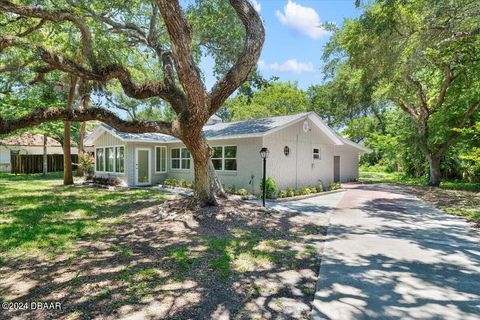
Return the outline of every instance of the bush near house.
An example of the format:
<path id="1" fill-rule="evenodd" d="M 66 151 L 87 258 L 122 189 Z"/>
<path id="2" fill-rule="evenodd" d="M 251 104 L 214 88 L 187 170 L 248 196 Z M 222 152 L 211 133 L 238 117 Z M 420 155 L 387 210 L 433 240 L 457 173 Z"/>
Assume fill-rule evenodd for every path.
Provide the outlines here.
<path id="1" fill-rule="evenodd" d="M 275 198 L 277 189 L 276 188 L 276 184 L 275 180 L 271 178 L 267 178 L 266 181 L 266 198 L 271 199 Z M 263 180 L 260 185 L 260 190 L 264 191 L 263 190 Z"/>
<path id="2" fill-rule="evenodd" d="M 342 187 L 340 182 L 333 182 L 335 183 L 330 183 L 328 187 L 328 190 L 331 191 L 341 189 Z"/>
<path id="3" fill-rule="evenodd" d="M 248 191 L 246 189 L 242 188 L 238 190 L 238 195 L 242 196 L 246 196 L 248 195 Z"/>
<path id="4" fill-rule="evenodd" d="M 92 182 L 99 185 L 110 186 L 119 186 L 122 182 L 121 180 L 116 177 L 103 177 L 95 176 L 92 178 Z"/>

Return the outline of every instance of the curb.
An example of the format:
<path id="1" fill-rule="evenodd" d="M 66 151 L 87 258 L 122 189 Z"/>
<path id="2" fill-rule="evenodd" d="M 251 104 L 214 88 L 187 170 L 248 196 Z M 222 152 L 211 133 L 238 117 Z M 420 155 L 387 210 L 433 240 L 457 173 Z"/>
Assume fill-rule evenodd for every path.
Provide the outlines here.
<path id="1" fill-rule="evenodd" d="M 342 189 L 344 188 L 340 189 L 335 189 L 337 190 L 328 191 L 306 195 L 297 196 L 293 197 L 282 198 L 272 199 L 268 199 L 267 202 L 284 202 L 300 200 L 321 196 L 327 195 L 340 192 L 346 191 L 346 189 Z"/>

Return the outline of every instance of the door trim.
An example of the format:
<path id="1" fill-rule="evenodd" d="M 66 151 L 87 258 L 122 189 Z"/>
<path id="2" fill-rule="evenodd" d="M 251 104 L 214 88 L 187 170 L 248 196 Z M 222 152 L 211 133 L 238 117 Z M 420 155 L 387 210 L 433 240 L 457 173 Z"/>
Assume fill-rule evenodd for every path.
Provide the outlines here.
<path id="1" fill-rule="evenodd" d="M 136 148 L 135 151 L 135 179 L 136 185 L 140 186 L 145 185 L 150 185 L 151 183 L 151 149 L 149 148 Z M 139 183 L 138 167 L 139 163 L 138 162 L 139 157 L 138 156 L 138 152 L 141 151 L 148 151 L 148 182 L 146 183 Z"/>

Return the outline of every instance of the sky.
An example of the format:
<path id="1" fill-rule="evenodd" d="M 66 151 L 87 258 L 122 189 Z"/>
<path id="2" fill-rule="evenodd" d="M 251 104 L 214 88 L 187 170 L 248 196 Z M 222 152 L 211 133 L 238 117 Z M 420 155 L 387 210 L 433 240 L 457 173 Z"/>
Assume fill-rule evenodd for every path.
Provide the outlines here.
<path id="1" fill-rule="evenodd" d="M 266 32 L 265 44 L 258 65 L 259 69 L 264 77 L 268 79 L 272 76 L 277 76 L 282 81 L 297 81 L 300 88 L 306 89 L 311 85 L 321 83 L 323 77 L 321 72 L 323 48 L 328 41 L 331 34 L 319 26 L 325 22 L 333 22 L 341 26 L 345 18 L 353 18 L 361 14 L 360 10 L 355 7 L 354 0 L 250 0 L 263 19 Z M 207 57 L 201 64 L 201 68 L 204 72 L 206 85 L 208 89 L 215 83 L 215 79 L 211 73 L 213 61 Z"/>

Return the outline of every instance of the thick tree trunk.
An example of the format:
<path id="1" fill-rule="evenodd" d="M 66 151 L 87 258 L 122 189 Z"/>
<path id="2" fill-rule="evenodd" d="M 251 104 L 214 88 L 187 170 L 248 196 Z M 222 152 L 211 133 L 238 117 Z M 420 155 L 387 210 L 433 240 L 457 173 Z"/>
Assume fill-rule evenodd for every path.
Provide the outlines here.
<path id="1" fill-rule="evenodd" d="M 441 157 L 431 155 L 428 156 L 429 168 L 429 183 L 427 183 L 431 186 L 439 186 L 441 181 L 441 172 L 440 167 Z"/>
<path id="2" fill-rule="evenodd" d="M 47 144 L 48 138 L 46 134 L 44 134 L 43 137 L 43 176 L 46 176 L 48 173 L 48 161 Z"/>
<path id="3" fill-rule="evenodd" d="M 190 139 L 185 142 L 191 153 L 193 160 L 195 175 L 195 199 L 198 205 L 203 207 L 206 206 L 214 206 L 218 204 L 215 195 L 216 191 L 213 182 L 215 178 L 212 176 L 212 172 L 210 169 L 210 152 L 209 147 L 206 141 L 202 136 L 195 139 Z"/>
<path id="4" fill-rule="evenodd" d="M 71 121 L 64 121 L 64 142 L 63 146 L 64 158 L 64 185 L 72 185 L 73 183 L 72 163 L 71 158 Z M 67 102 L 66 109 L 71 110 L 72 109 L 76 86 L 77 80 L 76 76 L 72 76 L 70 83 L 70 87 Z"/>

